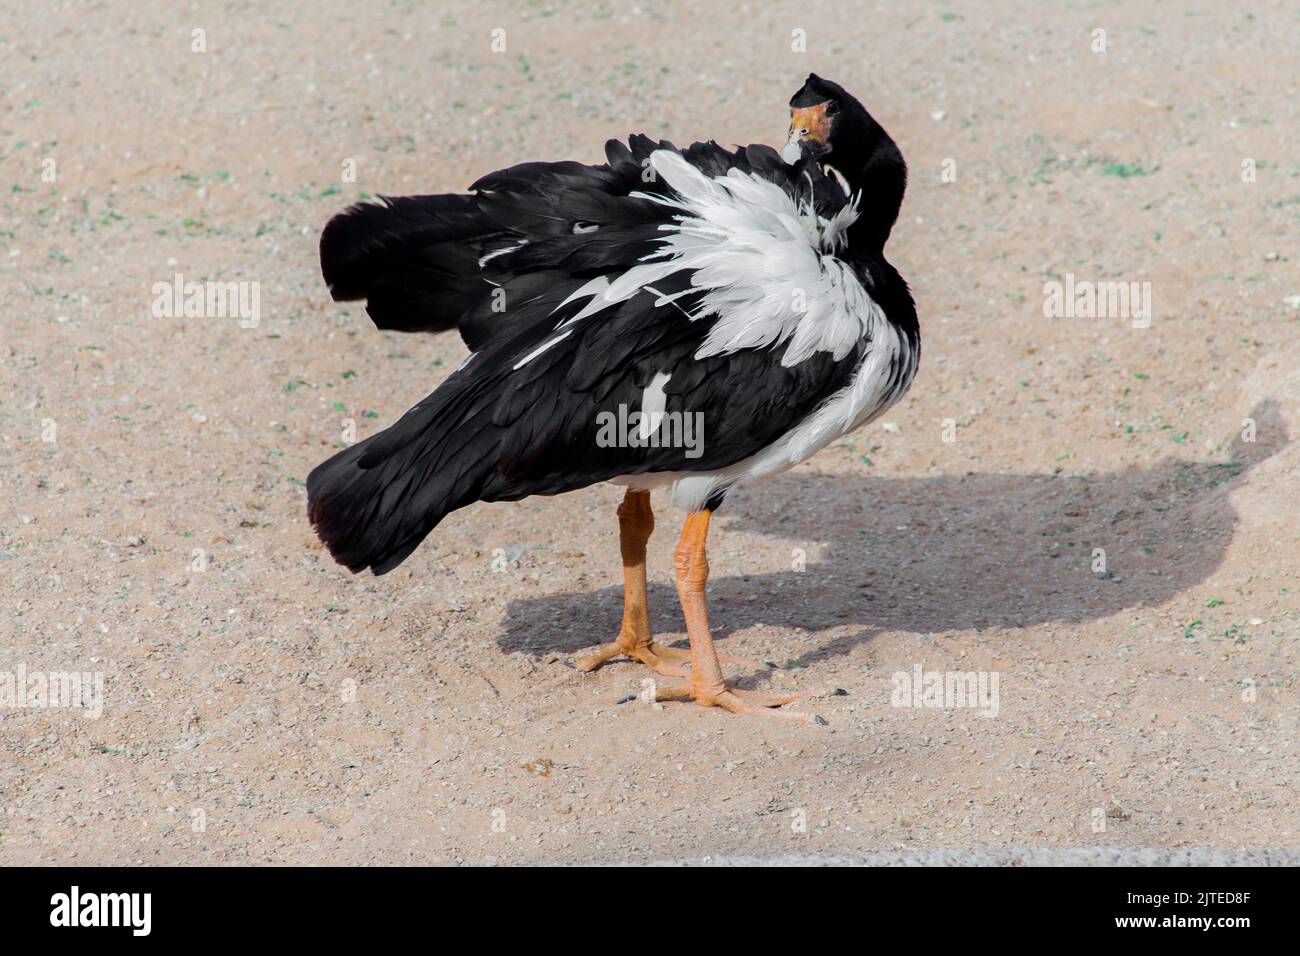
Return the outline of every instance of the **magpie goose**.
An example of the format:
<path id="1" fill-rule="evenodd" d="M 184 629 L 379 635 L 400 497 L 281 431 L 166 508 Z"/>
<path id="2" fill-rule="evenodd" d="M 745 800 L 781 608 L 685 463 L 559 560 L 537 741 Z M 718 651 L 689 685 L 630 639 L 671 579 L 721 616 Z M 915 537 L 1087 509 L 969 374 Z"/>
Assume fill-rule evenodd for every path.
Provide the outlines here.
<path id="1" fill-rule="evenodd" d="M 706 604 L 706 538 L 711 517 L 732 488 L 781 473 L 879 415 L 906 392 L 920 358 L 918 318 L 906 283 L 882 254 L 905 193 L 906 165 L 894 141 L 859 102 L 838 85 L 812 74 L 791 100 L 789 140 L 781 151 L 755 144 L 730 151 L 711 141 L 680 148 L 639 135 L 606 144 L 606 163 L 530 162 L 488 174 L 462 195 L 411 196 L 352 206 L 329 221 L 319 242 L 323 275 L 335 300 L 363 300 L 378 328 L 405 331 L 458 330 L 471 354 L 444 382 L 390 427 L 340 452 L 313 470 L 307 482 L 310 520 L 335 559 L 353 572 L 385 573 L 403 562 L 448 513 L 473 503 L 563 493 L 608 480 L 626 487 L 619 518 L 625 594 L 623 621 L 617 639 L 576 662 L 583 671 L 624 656 L 686 681 L 659 698 L 690 700 L 736 712 L 820 719 L 778 708 L 796 698 L 738 690 L 725 681 L 719 662 L 750 663 L 718 654 L 710 637 Z M 675 556 L 676 581 L 691 650 L 654 643 L 646 606 L 646 545 L 654 525 L 649 493 L 669 487 L 672 503 L 688 512 Z"/>

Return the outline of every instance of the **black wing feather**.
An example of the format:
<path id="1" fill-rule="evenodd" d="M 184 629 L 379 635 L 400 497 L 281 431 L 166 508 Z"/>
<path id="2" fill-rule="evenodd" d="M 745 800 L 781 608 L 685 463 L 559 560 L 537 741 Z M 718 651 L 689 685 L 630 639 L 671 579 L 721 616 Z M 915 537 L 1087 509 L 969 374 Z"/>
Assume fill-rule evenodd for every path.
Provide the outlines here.
<path id="1" fill-rule="evenodd" d="M 309 517 L 337 560 L 352 569 L 383 573 L 399 564 L 446 515 L 477 500 L 507 500 L 568 491 L 612 478 L 651 472 L 714 471 L 750 457 L 786 433 L 850 381 L 865 344 L 837 360 L 822 351 L 790 368 L 780 364 L 784 346 L 695 358 L 717 316 L 692 318 L 701 300 L 688 275 L 672 274 L 656 286 L 573 324 L 569 334 L 525 362 L 521 360 L 557 335 L 556 327 L 588 304 L 585 297 L 560 305 L 592 276 L 619 274 L 655 250 L 675 210 L 637 194 L 664 194 L 670 187 L 645 173 L 651 152 L 676 147 L 638 135 L 606 145 L 607 164 L 526 163 L 484 176 L 468 197 L 415 197 L 351 209 L 331 222 L 322 239 L 322 266 L 337 298 L 369 297 L 368 307 L 382 328 L 444 328 L 449 308 L 474 355 L 394 425 L 326 461 L 308 476 Z M 646 386 L 659 372 L 669 372 L 666 412 L 704 415 L 704 443 L 698 458 L 679 447 L 603 447 L 597 440 L 602 412 L 639 411 Z M 843 193 L 811 165 L 788 166 L 767 146 L 727 150 L 709 141 L 680 151 L 686 160 L 711 176 L 735 169 L 758 174 L 829 211 L 843 204 Z M 681 300 L 660 303 L 660 296 L 681 292 Z"/>

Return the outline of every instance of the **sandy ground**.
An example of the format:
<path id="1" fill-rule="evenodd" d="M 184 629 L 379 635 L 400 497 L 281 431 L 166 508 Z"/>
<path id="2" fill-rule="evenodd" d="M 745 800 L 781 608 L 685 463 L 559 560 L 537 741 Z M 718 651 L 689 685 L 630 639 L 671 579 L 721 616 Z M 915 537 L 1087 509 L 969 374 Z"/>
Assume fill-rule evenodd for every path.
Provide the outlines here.
<path id="1" fill-rule="evenodd" d="M 1292 3 L 662 3 L 624 4 L 180 3 L 145 1 L 6 5 L 0 13 L 0 671 L 101 673 L 103 717 L 68 708 L 0 707 L 0 863 L 509 863 L 810 857 L 844 861 L 951 860 L 950 848 L 987 851 L 970 859 L 1014 863 L 1020 848 L 1153 848 L 1151 862 L 1188 848 L 1275 850 L 1300 846 L 1297 735 L 1300 371 L 1299 9 Z M 841 686 L 849 694 L 810 702 L 828 729 L 620 699 L 639 692 L 645 671 L 629 663 L 582 675 L 564 664 L 574 652 L 612 637 L 620 612 L 615 488 L 470 508 L 452 516 L 401 569 L 382 579 L 347 576 L 316 544 L 305 522 L 303 478 L 339 444 L 349 419 L 364 438 L 432 389 L 465 354 L 458 338 L 377 333 L 359 307 L 332 305 L 319 279 L 314 244 L 327 216 L 363 195 L 459 190 L 479 174 L 523 159 L 598 159 L 605 138 L 640 130 L 680 141 L 779 142 L 790 96 L 811 68 L 855 91 L 901 143 L 912 183 L 889 253 L 916 291 L 925 349 L 912 393 L 881 421 L 773 482 L 731 495 L 712 535 L 712 615 L 725 650 L 774 662 L 751 686 Z M 1044 318 L 1044 283 L 1077 279 L 1151 282 L 1153 320 Z M 153 284 L 185 279 L 259 282 L 261 321 L 153 316 Z M 894 674 L 916 669 L 997 674 L 999 709 L 893 707 Z M 679 516 L 663 509 L 651 548 L 652 622 L 668 641 L 683 638 L 669 564 Z"/>

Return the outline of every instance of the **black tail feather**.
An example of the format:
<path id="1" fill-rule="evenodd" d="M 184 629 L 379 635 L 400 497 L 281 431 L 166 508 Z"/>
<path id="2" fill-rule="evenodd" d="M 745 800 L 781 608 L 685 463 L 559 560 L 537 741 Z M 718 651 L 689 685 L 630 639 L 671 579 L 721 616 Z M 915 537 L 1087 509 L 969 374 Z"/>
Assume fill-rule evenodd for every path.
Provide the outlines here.
<path id="1" fill-rule="evenodd" d="M 403 331 L 440 331 L 456 327 L 459 317 L 492 288 L 479 275 L 478 260 L 490 239 L 501 230 L 479 207 L 479 197 L 471 195 L 432 195 L 382 199 L 380 203 L 360 203 L 335 216 L 326 226 L 320 239 L 320 259 L 323 276 L 335 301 L 367 300 L 367 311 L 379 328 Z"/>
<path id="2" fill-rule="evenodd" d="M 316 467 L 307 478 L 309 521 L 334 558 L 354 573 L 370 568 L 378 576 L 400 564 L 450 511 L 469 502 L 452 493 L 463 462 L 457 462 L 455 475 L 439 469 L 439 446 L 445 437 L 437 426 L 438 413 L 434 403 L 427 402 L 417 406 L 391 427 L 339 453 Z"/>
<path id="3" fill-rule="evenodd" d="M 493 425 L 493 416 L 500 397 L 498 376 L 480 376 L 458 371 L 389 427 L 340 452 L 313 469 L 307 479 L 308 519 L 334 559 L 354 573 L 368 569 L 378 576 L 398 566 L 447 515 L 476 501 L 515 497 L 499 471 L 503 430 Z M 479 361 L 498 366 L 495 346 L 482 352 Z M 506 343 L 503 362 L 515 353 L 511 342 Z"/>
<path id="4" fill-rule="evenodd" d="M 573 490 L 608 478 L 681 464 L 675 453 L 662 459 L 592 443 L 589 424 L 600 409 L 639 401 L 654 370 L 647 364 L 660 353 L 669 366 L 697 349 L 704 332 L 700 323 L 654 320 L 655 298 L 638 296 L 605 315 L 588 348 L 567 333 L 543 348 L 567 304 L 570 317 L 586 306 L 569 298 L 595 275 L 616 275 L 659 251 L 673 208 L 648 197 L 669 188 L 646 173 L 652 152 L 674 146 L 639 135 L 607 145 L 608 164 L 527 163 L 491 174 L 474 184 L 472 194 L 411 196 L 355 205 L 330 220 L 319 241 L 322 273 L 336 301 L 366 300 L 366 309 L 380 329 L 415 332 L 457 328 L 474 357 L 391 427 L 335 455 L 312 471 L 307 482 L 309 519 L 335 559 L 355 573 L 367 569 L 381 575 L 403 562 L 446 515 L 477 500 L 498 501 Z M 730 152 L 711 143 L 690 146 L 686 159 L 710 175 L 759 171 L 791 193 L 803 179 L 766 146 Z M 666 277 L 656 294 L 693 295 L 688 278 Z M 693 299 L 670 307 L 684 312 Z"/>

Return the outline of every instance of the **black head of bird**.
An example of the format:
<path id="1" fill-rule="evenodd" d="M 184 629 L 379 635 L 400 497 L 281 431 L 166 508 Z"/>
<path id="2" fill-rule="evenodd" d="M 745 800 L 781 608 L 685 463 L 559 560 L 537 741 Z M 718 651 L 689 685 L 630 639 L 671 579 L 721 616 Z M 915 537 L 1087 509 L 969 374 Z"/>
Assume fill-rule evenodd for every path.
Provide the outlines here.
<path id="1" fill-rule="evenodd" d="M 860 247 L 880 249 L 898 216 L 906 184 L 906 166 L 901 152 L 890 136 L 859 101 L 841 86 L 812 73 L 791 99 L 789 138 L 782 154 L 788 163 L 811 157 L 829 174 L 836 176 L 849 194 L 860 194 L 859 202 L 863 211 L 854 230 L 853 242 Z"/>

